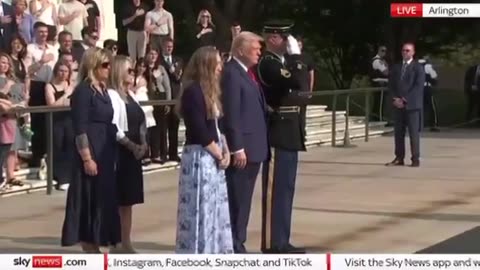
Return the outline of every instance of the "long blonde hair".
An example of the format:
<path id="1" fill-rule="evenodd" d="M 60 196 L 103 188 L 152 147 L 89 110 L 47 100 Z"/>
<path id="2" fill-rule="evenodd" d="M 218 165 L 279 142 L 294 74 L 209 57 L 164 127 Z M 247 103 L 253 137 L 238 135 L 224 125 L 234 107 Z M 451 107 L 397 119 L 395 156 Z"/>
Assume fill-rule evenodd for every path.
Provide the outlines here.
<path id="1" fill-rule="evenodd" d="M 108 83 L 108 87 L 118 92 L 123 101 L 127 103 L 128 101 L 127 97 L 128 95 L 128 91 L 124 84 L 126 75 L 128 74 L 128 70 L 127 66 L 129 63 L 132 67 L 132 62 L 128 56 L 118 55 L 114 57 L 109 75 Z"/>
<path id="2" fill-rule="evenodd" d="M 77 80 L 77 83 L 80 83 L 84 81 L 88 81 L 92 83 L 97 81 L 96 77 L 95 72 L 104 62 L 111 62 L 112 57 L 111 54 L 108 50 L 95 47 L 96 48 L 91 48 L 85 51 L 82 58 L 79 68 Z"/>
<path id="3" fill-rule="evenodd" d="M 220 78 L 216 75 L 216 71 L 218 63 L 219 51 L 211 46 L 207 46 L 199 48 L 195 51 L 185 69 L 182 81 L 182 88 L 178 98 L 177 112 L 181 117 L 182 111 L 181 104 L 181 100 L 184 93 L 184 90 L 194 83 L 200 84 L 204 97 L 207 113 L 207 119 L 215 119 L 218 110 L 219 116 L 223 115 L 222 105 L 220 101 L 221 91 L 219 82 Z"/>
<path id="4" fill-rule="evenodd" d="M 9 66 L 8 70 L 5 75 L 8 80 L 13 80 L 11 81 L 17 82 L 17 79 L 15 75 L 14 68 L 13 60 L 12 60 L 11 56 L 6 53 L 2 52 L 0 52 L 0 58 L 2 57 L 6 58 Z"/>

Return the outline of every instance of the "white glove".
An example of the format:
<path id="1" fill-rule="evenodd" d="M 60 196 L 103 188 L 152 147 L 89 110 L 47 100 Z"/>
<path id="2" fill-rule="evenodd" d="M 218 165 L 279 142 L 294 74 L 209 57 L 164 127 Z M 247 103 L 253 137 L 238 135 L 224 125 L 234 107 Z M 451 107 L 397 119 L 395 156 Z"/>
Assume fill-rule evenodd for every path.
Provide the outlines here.
<path id="1" fill-rule="evenodd" d="M 289 35 L 287 39 L 287 53 L 290 55 L 300 55 L 301 53 L 299 45 L 297 40 L 291 35 Z"/>

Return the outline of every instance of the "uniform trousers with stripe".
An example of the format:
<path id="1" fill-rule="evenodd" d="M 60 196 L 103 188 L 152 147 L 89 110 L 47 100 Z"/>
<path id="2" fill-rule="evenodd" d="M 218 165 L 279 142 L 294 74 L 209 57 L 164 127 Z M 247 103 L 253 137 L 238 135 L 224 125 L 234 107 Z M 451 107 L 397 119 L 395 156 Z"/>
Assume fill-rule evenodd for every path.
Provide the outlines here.
<path id="1" fill-rule="evenodd" d="M 263 165 L 262 190 L 262 239 L 261 244 L 262 250 L 275 249 L 281 249 L 286 247 L 290 243 L 291 223 L 292 212 L 298 162 L 298 151 L 291 151 L 272 147 L 270 160 Z"/>
<path id="2" fill-rule="evenodd" d="M 426 121 L 425 126 L 433 127 L 437 127 L 438 126 L 438 122 L 437 107 L 432 87 L 428 86 L 424 86 L 424 113 L 425 117 L 424 118 Z"/>

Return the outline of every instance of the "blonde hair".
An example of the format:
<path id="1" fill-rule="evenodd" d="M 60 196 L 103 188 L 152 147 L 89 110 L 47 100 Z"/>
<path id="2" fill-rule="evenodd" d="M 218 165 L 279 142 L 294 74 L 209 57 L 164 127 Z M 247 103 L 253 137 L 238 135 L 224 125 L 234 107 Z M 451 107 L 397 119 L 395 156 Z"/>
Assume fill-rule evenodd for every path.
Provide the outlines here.
<path id="1" fill-rule="evenodd" d="M 114 57 L 109 75 L 108 83 L 108 87 L 118 92 L 123 101 L 127 103 L 128 101 L 127 97 L 128 95 L 128 89 L 125 88 L 124 84 L 125 78 L 128 73 L 127 65 L 130 64 L 132 67 L 132 62 L 130 58 L 122 55 L 118 55 Z"/>
<path id="2" fill-rule="evenodd" d="M 97 81 L 95 71 L 100 67 L 102 63 L 107 62 L 111 62 L 112 57 L 110 52 L 108 50 L 95 47 L 96 48 L 91 48 L 85 51 L 80 64 L 78 73 L 77 82 L 80 83 L 84 81 L 87 81 L 91 83 Z"/>
<path id="3" fill-rule="evenodd" d="M 242 50 L 250 46 L 255 42 L 263 42 L 264 39 L 260 36 L 252 32 L 245 31 L 240 33 L 239 33 L 232 42 L 231 51 L 235 56 L 238 56 L 240 50 Z"/>
<path id="4" fill-rule="evenodd" d="M 218 63 L 219 51 L 211 46 L 207 46 L 199 48 L 195 51 L 185 69 L 182 81 L 182 88 L 178 98 L 177 113 L 181 116 L 182 109 L 181 100 L 184 93 L 184 90 L 194 83 L 200 84 L 204 97 L 207 113 L 207 119 L 214 119 L 217 115 L 217 110 L 220 116 L 223 115 L 222 105 L 220 101 L 221 91 L 219 83 L 220 78 L 216 74 L 215 75 Z"/>
<path id="5" fill-rule="evenodd" d="M 212 17 L 212 16 L 210 12 L 206 9 L 202 9 L 198 14 L 197 18 L 197 22 L 195 23 L 200 24 L 201 24 L 201 19 L 203 15 L 205 15 L 209 16 L 208 20 L 208 24 L 214 26 L 216 25 L 213 24 Z"/>
<path id="6" fill-rule="evenodd" d="M 0 53 L 0 58 L 2 57 L 6 58 L 9 65 L 8 71 L 7 71 L 5 75 L 7 79 L 11 80 L 15 82 L 17 82 L 17 78 L 16 78 L 14 70 L 14 66 L 12 58 L 7 53 L 1 52 Z"/>

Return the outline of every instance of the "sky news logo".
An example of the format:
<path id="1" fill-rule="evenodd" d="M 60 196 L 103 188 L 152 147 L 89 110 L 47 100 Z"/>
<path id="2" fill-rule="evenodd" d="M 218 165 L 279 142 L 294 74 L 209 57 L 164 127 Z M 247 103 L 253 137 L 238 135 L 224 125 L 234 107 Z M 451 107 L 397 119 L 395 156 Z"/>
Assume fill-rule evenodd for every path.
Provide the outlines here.
<path id="1" fill-rule="evenodd" d="M 23 266 L 27 268 L 31 266 L 33 268 L 61 268 L 63 265 L 62 256 L 32 256 L 31 258 L 27 258 L 19 257 L 14 259 L 13 264 L 15 266 Z"/>

